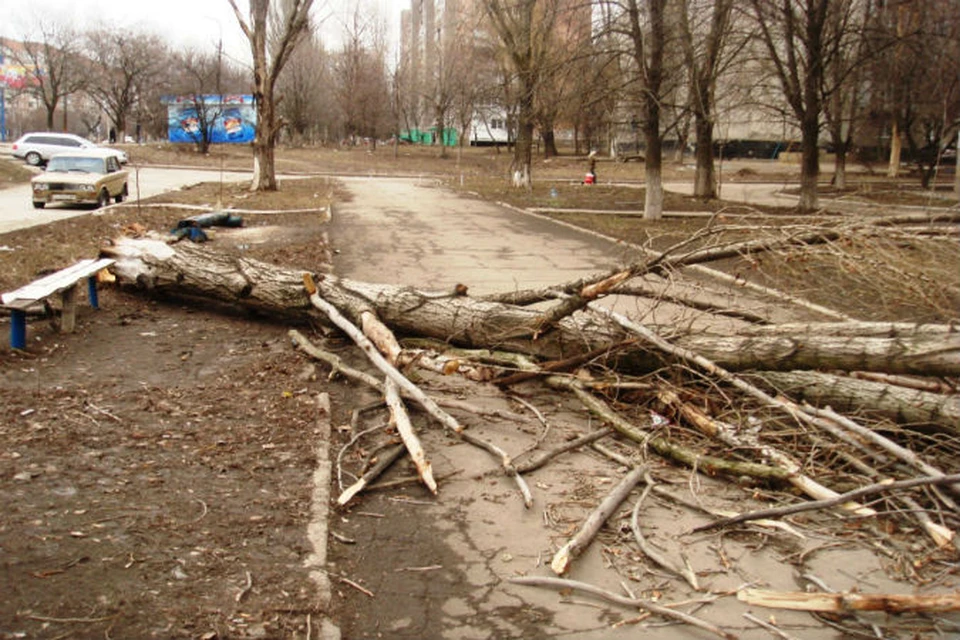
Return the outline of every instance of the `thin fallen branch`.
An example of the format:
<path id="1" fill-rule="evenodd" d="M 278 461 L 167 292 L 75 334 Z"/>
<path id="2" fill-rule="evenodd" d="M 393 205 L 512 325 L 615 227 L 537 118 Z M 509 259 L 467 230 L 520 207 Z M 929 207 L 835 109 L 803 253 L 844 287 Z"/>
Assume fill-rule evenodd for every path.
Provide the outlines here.
<path id="1" fill-rule="evenodd" d="M 781 592 L 753 589 L 744 589 L 737 593 L 738 600 L 752 605 L 790 610 L 845 613 L 855 611 L 881 611 L 894 614 L 907 613 L 940 613 L 960 611 L 960 592 L 944 594 L 889 594 L 802 592 Z"/>
<path id="2" fill-rule="evenodd" d="M 467 432 L 462 432 L 458 435 L 461 439 L 479 448 L 486 450 L 493 456 L 499 458 L 504 474 L 513 479 L 521 493 L 526 508 L 531 508 L 533 504 L 533 498 L 529 487 L 514 465 L 510 456 L 502 449 L 498 446 L 488 441 L 478 438 Z"/>
<path id="3" fill-rule="evenodd" d="M 252 574 L 248 571 L 245 572 L 246 577 L 246 581 L 244 585 L 235 597 L 235 601 L 238 603 L 243 599 L 253 586 Z"/>
<path id="4" fill-rule="evenodd" d="M 325 313 L 330 320 L 350 337 L 364 352 L 372 363 L 383 373 L 400 387 L 410 397 L 417 401 L 426 411 L 448 429 L 457 434 L 463 433 L 464 428 L 454 417 L 443 411 L 435 401 L 423 392 L 386 360 L 367 337 L 334 306 L 319 296 L 311 275 L 304 273 L 303 277 L 304 287 L 309 295 L 311 304 Z"/>
<path id="5" fill-rule="evenodd" d="M 647 485 L 633 507 L 631 514 L 630 525 L 636 541 L 641 552 L 662 568 L 670 573 L 687 581 L 696 592 L 701 590 L 695 573 L 687 562 L 684 567 L 680 567 L 662 553 L 655 547 L 646 541 L 639 524 L 639 514 L 640 508 L 646 498 L 656 485 L 653 479 L 646 471 L 643 478 Z"/>
<path id="6" fill-rule="evenodd" d="M 714 625 L 693 616 L 647 600 L 626 597 L 589 584 L 573 580 L 551 577 L 530 577 L 514 577 L 509 579 L 510 583 L 528 586 L 546 587 L 563 590 L 570 589 L 581 591 L 596 596 L 613 603 L 628 607 L 641 609 L 668 619 L 678 621 L 707 631 L 726 640 L 737 640 L 738 636 L 732 633 L 725 631 Z"/>
<path id="7" fill-rule="evenodd" d="M 953 484 L 960 481 L 960 473 L 936 477 L 924 477 L 898 481 L 882 482 L 869 485 L 843 493 L 835 498 L 760 510 L 727 518 L 697 527 L 691 533 L 699 532 L 763 518 L 781 517 L 807 511 L 819 510 L 832 507 L 845 502 L 883 493 L 903 490 L 920 486 Z"/>
<path id="8" fill-rule="evenodd" d="M 399 394 L 399 388 L 393 380 L 389 378 L 385 382 L 385 400 L 390 409 L 392 421 L 396 427 L 399 434 L 417 469 L 419 475 L 424 484 L 432 494 L 437 495 L 437 485 L 433 477 L 431 465 L 415 432 L 408 414 Z"/>
<path id="9" fill-rule="evenodd" d="M 787 481 L 808 496 L 815 499 L 827 499 L 839 495 L 803 473 L 799 464 L 783 451 L 769 445 L 765 445 L 745 435 L 737 435 L 737 428 L 709 416 L 690 404 L 683 401 L 676 392 L 669 389 L 661 389 L 657 395 L 659 400 L 673 409 L 701 432 L 733 448 L 755 451 L 761 459 L 769 459 L 773 466 L 780 467 L 788 474 Z M 842 507 L 860 515 L 869 516 L 876 515 L 876 511 L 864 507 L 856 503 L 847 503 Z"/>
<path id="10" fill-rule="evenodd" d="M 744 309 L 736 309 L 697 299 L 691 295 L 679 293 L 668 293 L 662 290 L 657 290 L 653 285 L 640 281 L 619 286 L 614 293 L 618 295 L 629 295 L 648 298 L 661 302 L 670 303 L 718 316 L 723 316 L 738 319 L 752 324 L 765 325 L 770 324 L 769 319 Z"/>
<path id="11" fill-rule="evenodd" d="M 319 348 L 297 330 L 290 330 L 288 334 L 295 346 L 299 348 L 313 358 L 326 363 L 331 367 L 331 378 L 339 373 L 352 380 L 366 385 L 376 390 L 382 394 L 384 390 L 382 381 L 371 375 L 353 368 L 348 365 L 337 355 Z M 502 418 L 520 422 L 528 422 L 526 417 L 515 413 L 494 409 L 489 409 L 476 406 L 465 401 L 453 398 L 439 398 L 435 401 L 442 406 L 457 409 L 478 415 Z"/>
<path id="12" fill-rule="evenodd" d="M 627 474 L 588 517 L 574 536 L 555 554 L 551 563 L 551 569 L 560 576 L 568 570 L 571 562 L 576 557 L 591 543 L 606 520 L 612 515 L 633 489 L 643 478 L 647 471 L 645 465 L 631 469 Z"/>
<path id="13" fill-rule="evenodd" d="M 607 427 L 583 435 L 550 450 L 546 451 L 526 462 L 517 466 L 517 472 L 525 474 L 538 469 L 554 458 L 564 453 L 581 447 L 585 445 L 590 444 L 611 434 L 614 430 Z"/>
<path id="14" fill-rule="evenodd" d="M 621 349 L 635 344 L 637 340 L 629 340 L 617 344 L 598 348 L 586 353 L 561 360 L 543 363 L 536 371 L 522 371 L 494 380 L 495 384 L 500 387 L 507 387 L 525 381 L 558 372 L 568 371 L 602 356 L 612 354 Z"/>
<path id="15" fill-rule="evenodd" d="M 745 611 L 742 615 L 742 617 L 765 629 L 783 640 L 797 640 L 797 638 L 785 632 L 777 627 L 773 624 L 760 619 Z"/>
<path id="16" fill-rule="evenodd" d="M 911 467 L 928 476 L 935 477 L 942 477 L 945 473 L 923 460 L 914 452 L 896 443 L 873 430 L 862 426 L 846 417 L 839 414 L 830 408 L 820 409 L 808 405 L 804 405 L 803 410 L 819 417 L 824 417 L 880 448 Z M 954 501 L 945 498 L 945 502 L 956 511 L 960 511 Z M 960 494 L 960 487 L 952 487 L 948 485 L 946 488 Z"/>
<path id="17" fill-rule="evenodd" d="M 505 474 L 514 479 L 523 497 L 524 503 L 528 508 L 532 506 L 533 500 L 529 487 L 514 467 L 509 455 L 497 446 L 467 433 L 462 428 L 458 431 L 449 426 L 448 422 L 440 421 L 453 431 L 457 437 L 473 445 L 484 449 L 499 459 Z M 383 393 L 385 389 L 383 383 L 368 374 L 344 366 L 338 357 L 317 348 L 298 332 L 291 330 L 289 334 L 296 345 L 312 356 L 327 362 L 336 369 L 355 380 L 360 381 Z M 435 401 L 426 396 L 383 358 L 355 326 L 352 334 L 366 341 L 372 353 L 371 360 L 376 357 L 382 364 L 382 371 L 392 370 L 397 377 L 394 381 L 407 380 L 407 385 L 399 385 L 401 390 L 409 397 L 419 402 L 424 399 L 436 405 L 443 403 L 466 410 L 474 410 L 471 406 L 461 401 Z M 458 425 L 455 419 L 444 412 L 437 407 L 441 414 Z M 422 406 L 434 417 L 439 417 L 421 402 Z M 350 322 L 341 316 L 341 320 L 348 326 L 352 326 Z M 477 409 L 475 412 L 481 415 L 488 413 Z M 314 293 L 311 298 L 321 299 Z M 410 392 L 409 387 L 413 389 L 414 393 Z"/>
<path id="18" fill-rule="evenodd" d="M 356 482 L 341 493 L 337 500 L 337 504 L 341 506 L 345 505 L 356 495 L 366 488 L 395 462 L 405 454 L 406 448 L 404 444 L 400 444 L 395 446 L 382 455 L 377 462 L 359 478 Z"/>
<path id="19" fill-rule="evenodd" d="M 589 307 L 593 310 L 613 319 L 622 326 L 647 339 L 651 344 L 672 355 L 693 364 L 707 373 L 715 376 L 767 405 L 784 411 L 792 417 L 802 422 L 820 427 L 819 421 L 793 403 L 780 400 L 771 396 L 752 384 L 735 375 L 706 358 L 688 349 L 677 347 L 644 326 L 614 312 L 597 307 Z M 931 527 L 932 521 L 922 521 L 927 532 L 939 547 L 953 539 L 953 533 L 938 526 Z M 833 498 L 828 498 L 820 502 L 830 502 Z M 829 504 L 834 506 L 842 502 Z"/>
<path id="20" fill-rule="evenodd" d="M 572 390 L 589 411 L 615 429 L 618 433 L 665 458 L 705 472 L 726 474 L 736 477 L 745 476 L 767 480 L 786 481 L 789 474 L 780 468 L 751 462 L 744 462 L 705 455 L 677 443 L 669 438 L 659 436 L 643 431 L 618 414 L 601 400 L 584 390 L 574 381 L 558 377 L 551 377 L 546 380 L 551 386 Z"/>

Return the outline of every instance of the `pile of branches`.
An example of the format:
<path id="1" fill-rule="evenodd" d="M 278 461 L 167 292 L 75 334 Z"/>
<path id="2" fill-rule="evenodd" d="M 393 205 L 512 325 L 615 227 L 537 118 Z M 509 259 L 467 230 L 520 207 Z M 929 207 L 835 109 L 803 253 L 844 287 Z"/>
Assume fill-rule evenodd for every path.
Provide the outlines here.
<path id="1" fill-rule="evenodd" d="M 223 301 L 275 317 L 318 321 L 335 326 L 360 347 L 380 375 L 355 370 L 296 331 L 290 332 L 295 345 L 344 375 L 381 393 L 403 443 L 339 495 L 340 505 L 355 499 L 389 463 L 407 453 L 416 465 L 420 481 L 434 495 L 439 489 L 429 458 L 409 417 L 410 404 L 426 412 L 450 434 L 487 452 L 514 482 L 528 508 L 535 499 L 523 475 L 570 449 L 591 445 L 613 433 L 642 450 L 701 472 L 792 488 L 810 499 L 769 510 L 715 518 L 705 529 L 762 519 L 768 522 L 802 510 L 829 509 L 867 519 L 899 518 L 922 530 L 934 548 L 955 554 L 959 521 L 960 479 L 955 462 L 960 451 L 960 328 L 949 322 L 925 324 L 839 320 L 772 325 L 743 311 L 701 304 L 701 311 L 735 317 L 743 324 L 737 330 L 688 332 L 642 324 L 597 302 L 611 295 L 650 295 L 650 278 L 668 278 L 684 267 L 717 260 L 824 245 L 835 248 L 848 238 L 921 222 L 914 216 L 792 232 L 777 238 L 670 250 L 608 273 L 544 289 L 474 299 L 461 284 L 446 292 L 427 292 L 278 267 L 193 246 L 171 246 L 159 239 L 119 239 L 103 253 L 115 260 L 118 280 L 158 294 Z M 517 465 L 497 443 L 476 436 L 447 409 L 464 404 L 431 397 L 404 373 L 415 366 L 504 388 L 534 380 L 578 400 L 606 426 Z M 654 484 L 640 456 L 619 460 L 631 470 L 553 559 L 550 566 L 561 576 L 638 483 Z M 934 601 L 917 596 L 900 603 L 886 595 L 883 609 L 938 611 L 960 609 L 960 597 Z M 643 551 L 697 589 L 696 576 L 648 547 Z M 817 607 L 866 608 L 878 606 L 837 597 Z M 674 619 L 683 614 L 631 598 L 631 604 Z M 767 602 L 778 599 L 770 594 L 746 593 L 741 596 Z M 803 598 L 797 593 L 788 598 L 795 609 Z M 402 344 L 397 335 L 419 338 Z M 705 626 L 696 618 L 684 622 Z"/>

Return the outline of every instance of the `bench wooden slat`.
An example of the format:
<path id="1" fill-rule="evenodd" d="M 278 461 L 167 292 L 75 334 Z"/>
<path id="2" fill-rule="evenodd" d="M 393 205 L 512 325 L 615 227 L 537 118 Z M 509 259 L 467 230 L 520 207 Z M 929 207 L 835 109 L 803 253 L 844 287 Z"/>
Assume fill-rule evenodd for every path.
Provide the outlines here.
<path id="1" fill-rule="evenodd" d="M 71 287 L 83 278 L 91 276 L 115 263 L 114 259 L 103 259 L 88 259 L 82 260 L 69 267 L 46 276 L 14 291 L 2 294 L 2 305 L 14 308 L 24 308 L 58 291 Z"/>

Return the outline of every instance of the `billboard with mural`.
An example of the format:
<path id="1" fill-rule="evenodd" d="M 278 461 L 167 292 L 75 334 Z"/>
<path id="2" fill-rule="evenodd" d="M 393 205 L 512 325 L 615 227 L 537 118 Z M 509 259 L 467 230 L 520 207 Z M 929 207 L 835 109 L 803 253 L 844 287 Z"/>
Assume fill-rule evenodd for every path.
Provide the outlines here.
<path id="1" fill-rule="evenodd" d="M 255 133 L 256 113 L 253 97 L 249 95 L 205 95 L 201 96 L 178 96 L 164 97 L 163 101 L 168 107 L 168 138 L 169 142 L 194 143 L 200 140 L 206 122 L 212 143 L 248 143 L 254 141 Z"/>
<path id="2" fill-rule="evenodd" d="M 35 74 L 35 69 L 29 69 L 25 66 L 18 63 L 12 62 L 3 63 L 3 55 L 0 55 L 0 88 L 6 88 L 16 90 L 38 85 L 38 81 Z"/>

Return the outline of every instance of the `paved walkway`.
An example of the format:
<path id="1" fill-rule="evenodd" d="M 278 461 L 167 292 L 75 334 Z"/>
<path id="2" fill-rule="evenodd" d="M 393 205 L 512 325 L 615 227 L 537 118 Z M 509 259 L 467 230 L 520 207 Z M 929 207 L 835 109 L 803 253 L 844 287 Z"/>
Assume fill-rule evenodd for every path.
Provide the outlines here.
<path id="1" fill-rule="evenodd" d="M 373 597 L 347 587 L 336 589 L 335 600 L 347 608 L 338 622 L 346 638 L 570 638 L 593 640 L 643 637 L 652 640 L 708 637 L 688 627 L 638 628 L 633 624 L 612 626 L 636 613 L 594 606 L 584 597 L 511 584 L 507 579 L 517 575 L 552 575 L 547 566 L 554 550 L 621 475 L 611 463 L 586 450 L 572 453 L 527 477 L 536 501 L 532 510 L 524 509 L 515 486 L 499 473 L 493 458 L 434 429 L 424 429 L 421 435 L 438 477 L 456 473 L 442 483 L 438 499 L 429 499 L 418 488 L 366 495 L 354 509 L 331 514 L 331 531 L 357 541 L 349 546 L 330 541 L 331 570 L 361 584 Z M 556 284 L 617 265 L 639 256 L 636 249 L 535 216 L 462 197 L 436 186 L 398 179 L 348 179 L 353 201 L 336 206 L 329 234 L 336 249 L 335 272 L 346 277 L 443 291 L 463 282 L 476 294 Z M 708 578 L 713 590 L 734 590 L 745 581 L 760 580 L 778 589 L 793 590 L 797 585 L 772 548 L 754 553 L 738 541 L 724 540 L 725 552 L 737 558 L 737 571 Z M 493 441 L 515 456 L 535 443 L 542 426 L 467 416 L 470 432 Z M 547 394 L 526 398 L 541 408 L 551 426 L 547 447 L 592 427 L 580 408 L 566 405 L 560 398 Z M 602 542 L 593 545 L 575 564 L 570 576 L 621 593 L 624 577 Z M 676 551 L 676 537 L 698 521 L 690 513 L 653 504 L 644 512 L 649 534 Z M 747 609 L 731 597 L 721 605 L 706 607 L 698 615 L 742 633 L 744 639 L 770 637 L 740 617 Z M 498 393 L 475 384 L 458 388 L 454 377 L 438 382 L 474 403 L 523 412 L 520 405 L 508 406 Z M 697 568 L 719 566 L 713 537 L 686 540 L 682 549 Z M 740 488 L 700 477 L 702 498 L 725 499 L 728 505 L 750 499 Z M 665 581 L 654 572 L 630 579 L 631 588 L 647 596 Z M 778 621 L 795 624 L 794 632 L 811 624 L 808 615 L 777 612 Z M 658 473 L 675 477 L 681 494 L 689 479 L 686 471 L 658 465 Z M 669 601 L 701 596 L 670 583 Z M 651 309 L 632 301 L 629 311 L 650 320 Z M 358 389 L 357 406 L 373 399 Z M 823 633 L 816 624 L 806 633 Z"/>

